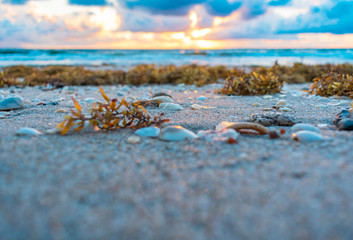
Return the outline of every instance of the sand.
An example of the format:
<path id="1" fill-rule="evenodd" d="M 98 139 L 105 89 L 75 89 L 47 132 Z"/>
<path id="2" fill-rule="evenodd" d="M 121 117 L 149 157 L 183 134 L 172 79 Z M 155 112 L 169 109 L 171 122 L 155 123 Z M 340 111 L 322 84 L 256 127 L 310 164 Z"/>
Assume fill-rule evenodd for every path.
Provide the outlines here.
<path id="1" fill-rule="evenodd" d="M 261 109 L 271 107 L 280 99 L 286 100 L 293 110 L 287 113 L 301 123 L 329 124 L 321 133 L 326 139 L 322 142 L 304 143 L 292 140 L 290 127 L 284 127 L 287 132 L 279 139 L 270 139 L 266 136 L 240 136 L 237 144 L 201 141 L 165 142 L 156 139 L 142 138 L 142 142 L 136 145 L 128 144 L 126 139 L 135 132 L 127 129 L 107 133 L 99 132 L 82 132 L 66 136 L 54 135 L 45 135 L 38 137 L 17 137 L 14 132 L 23 127 L 31 127 L 43 132 L 53 127 L 62 120 L 65 113 L 55 113 L 59 109 L 69 109 L 72 105 L 69 94 L 57 91 L 43 91 L 37 88 L 13 89 L 25 99 L 25 108 L 11 112 L 10 116 L 0 120 L 0 239 L 260 239 L 353 239 L 353 159 L 352 154 L 353 132 L 337 131 L 331 123 L 342 107 L 335 104 L 344 101 L 330 98 L 303 97 L 299 90 L 309 85 L 291 85 L 285 88 L 284 96 L 276 95 L 269 99 L 261 97 L 220 96 L 212 92 L 223 85 L 216 84 L 199 88 L 192 86 L 150 86 L 132 87 L 127 95 L 139 97 L 146 93 L 166 92 L 172 95 L 175 102 L 183 105 L 184 111 L 168 111 L 165 116 L 171 120 L 167 125 L 181 125 L 193 131 L 213 129 L 215 125 L 223 121 L 239 121 L 248 120 L 251 114 L 266 113 Z M 97 87 L 74 87 L 73 91 L 79 101 L 91 96 L 101 100 Z M 34 98 L 46 103 L 59 98 L 66 98 L 57 105 L 37 105 Z M 114 97 L 121 87 L 105 87 L 108 96 Z M 202 104 L 216 109 L 191 110 L 192 103 Z M 152 115 L 163 111 L 156 109 L 149 109 Z M 202 95 L 208 98 L 204 101 L 195 100 Z M 326 109 L 317 106 L 330 104 Z M 9 89 L 1 89 L 6 96 Z M 270 127 L 277 130 L 283 127 Z"/>

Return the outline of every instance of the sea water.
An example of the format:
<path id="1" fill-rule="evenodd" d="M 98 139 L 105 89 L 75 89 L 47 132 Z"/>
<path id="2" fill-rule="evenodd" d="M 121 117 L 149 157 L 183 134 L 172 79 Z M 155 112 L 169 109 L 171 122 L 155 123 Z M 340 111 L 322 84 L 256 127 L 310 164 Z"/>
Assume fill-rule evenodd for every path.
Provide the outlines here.
<path id="1" fill-rule="evenodd" d="M 178 65 L 189 64 L 212 65 L 241 66 L 251 66 L 255 65 L 270 66 L 277 62 L 284 65 L 290 65 L 296 62 L 307 64 L 323 64 L 330 63 L 334 64 L 343 63 L 353 63 L 353 49 L 244 49 L 210 50 L 51 50 L 9 49 L 0 49 L 0 67 L 16 65 L 28 65 L 32 66 L 57 65 L 113 66 L 123 69 L 127 69 L 135 65 L 142 64 L 149 64 L 164 65 L 171 64 Z"/>

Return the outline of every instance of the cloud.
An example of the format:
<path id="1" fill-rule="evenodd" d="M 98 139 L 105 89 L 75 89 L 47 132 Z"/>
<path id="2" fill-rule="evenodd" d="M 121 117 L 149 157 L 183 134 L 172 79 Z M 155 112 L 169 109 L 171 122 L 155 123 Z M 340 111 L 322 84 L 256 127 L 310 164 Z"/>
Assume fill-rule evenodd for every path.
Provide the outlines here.
<path id="1" fill-rule="evenodd" d="M 294 19 L 283 22 L 279 29 L 278 33 L 289 33 L 293 34 L 298 33 L 327 33 L 340 34 L 353 33 L 352 23 L 353 21 L 353 15 L 351 14 L 353 11 L 353 1 L 332 1 L 325 5 L 320 6 L 312 7 L 309 14 L 303 14 Z"/>
<path id="2" fill-rule="evenodd" d="M 20 5 L 26 4 L 29 0 L 3 0 L 3 3 L 7 4 Z"/>
<path id="3" fill-rule="evenodd" d="M 268 5 L 271 6 L 281 6 L 286 5 L 290 2 L 292 1 L 290 0 L 273 0 L 269 2 Z"/>
<path id="4" fill-rule="evenodd" d="M 69 4 L 73 5 L 77 5 L 92 6 L 103 6 L 108 5 L 108 2 L 105 0 L 69 0 Z"/>
<path id="5" fill-rule="evenodd" d="M 189 0 L 167 1 L 143 0 L 120 0 L 120 3 L 125 7 L 129 9 L 138 9 L 145 10 L 153 14 L 170 15 L 176 15 L 183 16 L 187 15 L 192 8 L 197 5 L 204 5 L 209 13 L 214 16 L 226 16 L 230 14 L 237 9 L 242 5 L 242 1 L 239 0 L 231 3 L 227 0 Z"/>

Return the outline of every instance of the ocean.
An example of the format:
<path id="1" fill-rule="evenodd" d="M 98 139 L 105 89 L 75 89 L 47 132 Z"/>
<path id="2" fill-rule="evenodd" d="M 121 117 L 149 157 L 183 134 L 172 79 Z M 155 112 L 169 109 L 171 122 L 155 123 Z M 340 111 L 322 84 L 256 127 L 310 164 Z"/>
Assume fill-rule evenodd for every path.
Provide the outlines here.
<path id="1" fill-rule="evenodd" d="M 64 65 L 107 66 L 111 65 L 123 69 L 127 69 L 135 65 L 142 64 L 153 64 L 162 65 L 173 64 L 178 65 L 189 64 L 212 65 L 241 66 L 251 66 L 255 65 L 268 66 L 273 65 L 276 61 L 280 64 L 287 65 L 297 62 L 308 64 L 323 64 L 330 63 L 334 64 L 343 63 L 353 63 L 353 49 L 248 49 L 214 50 L 46 50 L 14 49 L 0 49 L 0 67 L 16 65 L 28 65 L 32 66 L 55 65 Z"/>

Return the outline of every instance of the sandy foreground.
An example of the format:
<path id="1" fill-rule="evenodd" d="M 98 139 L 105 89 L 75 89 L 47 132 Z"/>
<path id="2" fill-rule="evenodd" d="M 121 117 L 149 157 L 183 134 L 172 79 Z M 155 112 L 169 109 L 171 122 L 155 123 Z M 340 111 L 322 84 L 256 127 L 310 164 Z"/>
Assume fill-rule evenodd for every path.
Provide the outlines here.
<path id="1" fill-rule="evenodd" d="M 184 107 L 184 111 L 164 111 L 157 109 L 148 109 L 151 114 L 164 112 L 171 121 L 165 125 L 180 125 L 195 132 L 212 129 L 222 121 L 239 121 L 248 120 L 251 114 L 269 114 L 262 108 L 271 108 L 280 100 L 285 100 L 292 111 L 285 113 L 291 116 L 299 123 L 321 124 L 324 141 L 306 143 L 293 141 L 291 127 L 269 127 L 276 130 L 284 128 L 287 132 L 278 139 L 271 139 L 267 136 L 240 135 L 237 144 L 200 140 L 176 142 L 166 142 L 150 138 L 142 138 L 142 143 L 134 145 L 127 143 L 127 138 L 135 132 L 127 129 L 107 133 L 101 132 L 81 132 L 65 136 L 44 134 L 38 137 L 15 136 L 15 132 L 22 127 L 31 127 L 43 132 L 56 126 L 67 113 L 56 113 L 58 109 L 68 109 L 73 106 L 70 99 L 73 94 L 78 101 L 93 97 L 102 100 L 97 87 L 73 87 L 70 93 L 56 91 L 43 91 L 37 88 L 13 89 L 25 99 L 25 108 L 10 112 L 10 115 L 0 120 L 0 239 L 353 239 L 353 132 L 337 131 L 331 122 L 347 100 L 343 99 L 310 97 L 299 91 L 309 85 L 287 85 L 283 93 L 267 97 L 221 96 L 212 92 L 223 85 L 215 84 L 199 88 L 192 86 L 151 86 L 131 87 L 125 95 L 138 97 L 162 91 L 171 94 L 175 102 Z M 106 86 L 105 91 L 111 97 L 116 97 L 121 86 Z M 216 108 L 212 109 L 193 110 L 189 107 L 194 103 Z M 40 102 L 48 103 L 60 99 L 59 105 L 36 105 Z M 196 100 L 200 96 L 206 96 L 206 101 Z M 1 89 L 4 95 L 9 94 L 9 89 Z"/>

